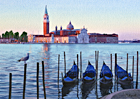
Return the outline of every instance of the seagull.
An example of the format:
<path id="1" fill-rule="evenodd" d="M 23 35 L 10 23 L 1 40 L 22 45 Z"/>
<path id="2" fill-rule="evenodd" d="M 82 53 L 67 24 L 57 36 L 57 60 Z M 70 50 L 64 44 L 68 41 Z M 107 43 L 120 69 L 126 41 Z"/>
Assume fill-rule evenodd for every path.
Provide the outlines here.
<path id="1" fill-rule="evenodd" d="M 23 57 L 17 61 L 21 62 L 19 61 L 24 61 L 25 65 L 26 63 L 26 62 L 29 58 L 29 54 L 28 52 L 26 57 Z"/>

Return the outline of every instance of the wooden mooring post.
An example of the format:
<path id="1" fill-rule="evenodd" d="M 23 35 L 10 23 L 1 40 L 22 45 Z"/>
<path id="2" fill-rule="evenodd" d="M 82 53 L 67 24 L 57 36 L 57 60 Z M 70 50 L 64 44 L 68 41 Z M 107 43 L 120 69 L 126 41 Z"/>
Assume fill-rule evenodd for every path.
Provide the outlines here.
<path id="1" fill-rule="evenodd" d="M 112 71 L 112 54 L 110 54 L 110 58 L 111 62 L 110 64 L 111 68 L 111 73 Z"/>
<path id="2" fill-rule="evenodd" d="M 134 57 L 133 55 L 132 64 L 132 78 L 134 78 Z"/>
<path id="3" fill-rule="evenodd" d="M 64 53 L 64 76 L 66 73 L 66 59 L 65 50 Z"/>
<path id="4" fill-rule="evenodd" d="M 37 62 L 37 79 L 36 77 L 37 81 L 37 99 L 39 99 L 39 62 Z"/>
<path id="5" fill-rule="evenodd" d="M 115 53 L 115 64 L 114 73 L 115 75 L 115 71 L 117 64 L 117 53 Z M 117 77 L 117 92 L 118 90 L 118 77 L 119 76 L 115 77 L 115 82 Z M 118 70 L 117 73 L 118 75 Z"/>
<path id="6" fill-rule="evenodd" d="M 128 52 L 127 54 L 127 58 L 126 65 L 126 70 L 128 74 Z"/>
<path id="7" fill-rule="evenodd" d="M 60 94 L 59 87 L 59 69 L 60 57 L 60 53 L 58 56 L 58 98 L 60 98 L 59 92 Z"/>
<path id="8" fill-rule="evenodd" d="M 45 78 L 44 74 L 45 76 L 44 69 L 44 61 L 42 61 L 42 74 L 43 80 L 42 78 L 43 82 L 43 86 L 44 94 L 44 99 L 46 99 L 46 93 L 45 82 Z"/>
<path id="9" fill-rule="evenodd" d="M 25 99 L 25 95 L 26 83 L 26 72 L 27 64 L 24 64 L 24 75 L 23 88 L 23 99 Z"/>
<path id="10" fill-rule="evenodd" d="M 115 53 L 115 63 L 114 74 L 115 74 L 116 67 L 117 63 L 117 53 Z M 116 81 L 116 77 L 115 75 L 115 79 Z M 117 76 L 117 78 L 118 78 L 118 77 Z"/>
<path id="11" fill-rule="evenodd" d="M 77 53 L 77 69 L 78 71 L 79 65 L 79 58 Z M 78 76 L 77 74 L 77 80 L 79 77 L 79 73 L 77 72 Z"/>
<path id="12" fill-rule="evenodd" d="M 77 85 L 77 98 L 78 96 L 79 91 L 78 88 L 79 77 L 79 73 L 77 72 L 77 80 L 78 78 Z M 78 71 L 79 65 L 79 57 L 77 53 L 77 69 Z"/>
<path id="13" fill-rule="evenodd" d="M 82 52 L 80 52 L 80 80 L 82 77 Z"/>
<path id="14" fill-rule="evenodd" d="M 97 87 L 98 75 L 98 63 L 99 51 L 95 51 L 95 56 L 96 68 L 96 96 L 97 94 L 96 98 L 98 99 L 98 94 L 97 96 L 98 89 L 97 91 L 98 87 L 97 89 L 98 85 Z"/>
<path id="15" fill-rule="evenodd" d="M 59 69 L 60 57 L 60 53 L 58 56 L 58 85 L 59 85 Z M 59 87 L 59 86 L 58 86 L 58 87 Z"/>
<path id="16" fill-rule="evenodd" d="M 136 90 L 138 87 L 138 67 L 139 55 L 138 50 L 137 52 L 137 70 L 136 83 Z"/>
<path id="17" fill-rule="evenodd" d="M 9 73 L 9 99 L 11 99 L 11 95 L 12 89 L 11 91 L 12 87 L 12 73 Z"/>

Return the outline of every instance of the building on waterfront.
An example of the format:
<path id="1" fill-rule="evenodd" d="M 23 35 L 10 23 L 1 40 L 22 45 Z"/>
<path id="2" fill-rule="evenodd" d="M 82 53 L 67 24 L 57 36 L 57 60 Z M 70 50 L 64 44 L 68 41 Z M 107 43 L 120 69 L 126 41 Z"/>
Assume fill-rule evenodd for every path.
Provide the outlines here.
<path id="1" fill-rule="evenodd" d="M 89 43 L 118 43 L 118 35 L 114 33 L 115 34 L 107 34 L 93 33 L 88 33 L 89 35 Z"/>
<path id="2" fill-rule="evenodd" d="M 49 17 L 47 9 L 47 6 L 45 6 L 45 12 L 43 18 L 43 35 L 36 35 L 32 34 L 28 35 L 28 42 L 39 43 L 54 43 L 53 40 L 53 34 L 49 33 Z"/>
<path id="3" fill-rule="evenodd" d="M 45 8 L 45 11 L 43 23 L 43 28 L 44 36 L 49 36 L 49 17 L 47 9 L 47 5 Z"/>
<path id="4" fill-rule="evenodd" d="M 32 34 L 28 35 L 28 42 L 41 43 L 118 43 L 118 35 L 116 34 L 107 34 L 91 33 L 87 33 L 87 29 L 83 28 L 84 29 L 74 29 L 74 27 L 71 22 L 71 20 L 69 23 L 66 28 L 67 29 L 62 29 L 62 25 L 59 30 L 57 26 L 56 26 L 54 31 L 49 32 L 49 17 L 47 9 L 47 5 L 45 8 L 45 13 L 43 17 L 43 35 L 34 35 Z"/>
<path id="5" fill-rule="evenodd" d="M 53 31 L 49 33 L 54 34 L 54 43 L 77 43 L 77 37 L 79 33 L 80 35 L 80 29 L 74 29 L 74 27 L 71 22 L 70 20 L 69 24 L 68 24 L 66 29 L 62 29 L 62 26 L 61 26 L 59 31 L 57 28 L 57 26 L 56 26 L 54 31 Z"/>
<path id="6" fill-rule="evenodd" d="M 89 35 L 87 33 L 87 29 L 83 28 L 82 30 L 81 28 L 81 31 L 79 35 L 78 36 L 78 43 L 89 43 Z"/>
<path id="7" fill-rule="evenodd" d="M 14 43 L 19 41 L 14 38 L 0 38 L 0 43 Z"/>

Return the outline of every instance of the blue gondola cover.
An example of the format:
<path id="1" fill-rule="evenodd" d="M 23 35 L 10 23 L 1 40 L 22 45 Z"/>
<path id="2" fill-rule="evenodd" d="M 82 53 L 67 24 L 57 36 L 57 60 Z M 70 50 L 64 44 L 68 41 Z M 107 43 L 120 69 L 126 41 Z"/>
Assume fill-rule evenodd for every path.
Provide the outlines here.
<path id="1" fill-rule="evenodd" d="M 92 65 L 88 65 L 84 73 L 83 72 L 83 77 L 87 76 L 90 77 L 95 77 L 96 76 L 96 72 L 93 66 Z"/>
<path id="2" fill-rule="evenodd" d="M 66 73 L 65 77 L 69 77 L 72 78 L 72 79 L 77 77 L 78 75 L 79 70 L 77 65 L 73 65 L 71 69 Z"/>
<path id="3" fill-rule="evenodd" d="M 106 64 L 103 64 L 100 75 L 100 78 L 104 77 L 102 76 L 109 77 L 113 77 L 113 75 L 110 69 L 109 68 Z"/>
<path id="4" fill-rule="evenodd" d="M 63 80 L 68 81 L 72 81 L 74 80 L 69 77 L 67 77 Z"/>
<path id="5" fill-rule="evenodd" d="M 126 71 L 123 69 L 118 65 L 116 65 L 115 68 L 115 75 L 119 78 L 123 78 L 128 75 L 128 76 L 131 76 L 130 73 L 128 74 L 127 71 Z"/>

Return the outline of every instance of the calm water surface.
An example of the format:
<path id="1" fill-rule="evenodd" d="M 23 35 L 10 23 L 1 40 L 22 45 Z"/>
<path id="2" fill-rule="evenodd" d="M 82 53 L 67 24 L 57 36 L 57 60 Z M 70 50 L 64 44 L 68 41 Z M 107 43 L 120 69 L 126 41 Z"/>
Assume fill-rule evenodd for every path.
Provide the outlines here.
<path id="1" fill-rule="evenodd" d="M 30 52 L 30 57 L 28 61 L 27 62 L 27 69 L 26 88 L 25 95 L 26 99 L 36 99 L 37 95 L 36 86 L 36 73 L 37 63 L 38 61 L 40 65 L 39 70 L 39 95 L 40 99 L 44 99 L 42 80 L 42 67 L 41 62 L 44 61 L 45 65 L 45 83 L 47 99 L 56 99 L 60 98 L 71 99 L 83 99 L 85 98 L 90 99 L 99 98 L 105 95 L 118 90 L 123 90 L 121 89 L 125 88 L 120 85 L 117 86 L 114 82 L 114 79 L 112 85 L 110 88 L 110 90 L 106 88 L 100 87 L 99 80 L 98 81 L 98 86 L 97 92 L 94 84 L 92 85 L 82 85 L 82 84 L 81 80 L 78 85 L 74 85 L 70 87 L 63 87 L 61 80 L 61 72 L 64 72 L 64 50 L 66 53 L 66 60 L 67 72 L 71 67 L 72 65 L 74 60 L 77 62 L 76 56 L 82 51 L 82 71 L 85 71 L 86 67 L 88 63 L 88 59 L 95 67 L 95 51 L 99 51 L 99 53 L 98 72 L 99 74 L 104 60 L 109 67 L 110 67 L 110 54 L 112 54 L 113 62 L 113 75 L 114 73 L 114 56 L 116 52 L 118 56 L 118 64 L 125 69 L 126 69 L 126 60 L 127 52 L 129 55 L 129 72 L 132 72 L 132 59 L 133 55 L 135 58 L 134 83 L 134 87 L 135 89 L 136 73 L 136 61 L 137 51 L 139 51 L 140 53 L 140 44 L 0 44 L 0 99 L 8 99 L 9 93 L 9 73 L 12 73 L 12 99 L 22 99 L 23 86 L 24 70 L 24 62 L 18 62 L 17 60 L 24 56 L 26 56 L 26 53 Z M 59 87 L 58 85 L 57 78 L 58 54 L 60 54 L 60 76 Z M 140 82 L 140 73 L 139 75 L 139 82 Z M 140 88 L 140 84 L 138 86 L 138 88 Z M 98 73 L 98 77 L 99 79 L 99 75 Z"/>

